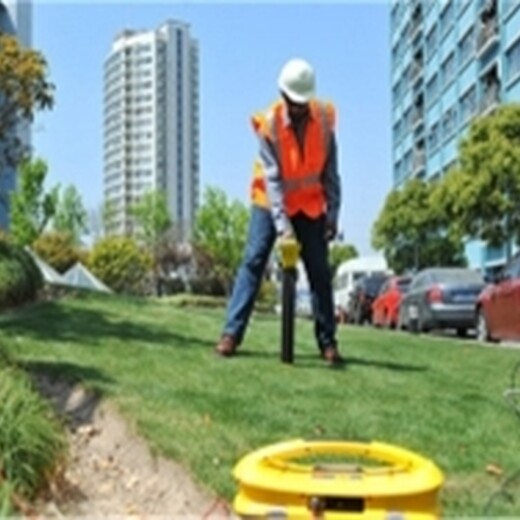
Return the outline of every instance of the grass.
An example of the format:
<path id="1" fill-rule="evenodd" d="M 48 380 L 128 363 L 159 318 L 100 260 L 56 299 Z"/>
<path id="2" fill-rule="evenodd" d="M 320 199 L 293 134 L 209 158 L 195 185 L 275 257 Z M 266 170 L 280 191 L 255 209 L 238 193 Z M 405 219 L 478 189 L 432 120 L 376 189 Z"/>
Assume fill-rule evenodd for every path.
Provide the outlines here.
<path id="1" fill-rule="evenodd" d="M 65 448 L 65 439 L 62 428 L 55 419 L 49 404 L 37 395 L 33 390 L 26 374 L 13 367 L 3 356 L 0 361 L 0 517 L 4 518 L 13 511 L 13 504 L 32 497 L 45 483 L 45 478 L 50 476 L 64 454 Z"/>
<path id="2" fill-rule="evenodd" d="M 447 477 L 441 496 L 445 516 L 482 516 L 486 502 L 505 477 L 520 468 L 520 422 L 501 396 L 510 383 L 511 369 L 520 358 L 520 351 L 483 347 L 476 344 L 362 328 L 342 327 L 339 333 L 340 345 L 349 362 L 344 370 L 329 370 L 317 356 L 310 321 L 298 321 L 295 365 L 289 367 L 279 362 L 280 323 L 273 317 L 259 315 L 254 318 L 241 355 L 229 360 L 217 359 L 212 350 L 222 327 L 223 310 L 180 308 L 151 301 L 113 297 L 83 296 L 59 302 L 40 304 L 6 316 L 0 322 L 0 341 L 9 346 L 9 352 L 30 369 L 42 369 L 80 380 L 112 399 L 156 451 L 181 461 L 201 483 L 230 500 L 237 489 L 231 475 L 232 466 L 245 454 L 267 444 L 293 438 L 317 438 L 355 440 L 377 440 L 402 446 L 434 460 Z M 490 463 L 504 470 L 499 477 L 485 470 Z M 518 499 L 516 505 L 499 512 L 520 510 Z"/>

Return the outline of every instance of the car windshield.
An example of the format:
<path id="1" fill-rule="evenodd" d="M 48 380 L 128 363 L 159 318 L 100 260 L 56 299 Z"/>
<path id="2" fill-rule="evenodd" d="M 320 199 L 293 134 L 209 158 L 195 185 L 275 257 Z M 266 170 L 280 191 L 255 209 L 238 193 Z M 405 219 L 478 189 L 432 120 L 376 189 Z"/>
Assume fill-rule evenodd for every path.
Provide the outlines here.
<path id="1" fill-rule="evenodd" d="M 448 283 L 479 284 L 483 283 L 482 277 L 478 272 L 467 269 L 449 269 L 445 270 L 434 271 L 432 274 L 434 281 L 438 283 Z"/>
<path id="2" fill-rule="evenodd" d="M 411 283 L 411 279 L 399 279 L 396 284 L 399 291 L 399 292 L 404 293 L 406 293 L 407 292 L 409 288 Z"/>
<path id="3" fill-rule="evenodd" d="M 369 277 L 364 280 L 364 284 L 368 292 L 374 293 L 379 291 L 379 290 L 383 284 L 386 280 L 386 278 L 382 277 Z"/>

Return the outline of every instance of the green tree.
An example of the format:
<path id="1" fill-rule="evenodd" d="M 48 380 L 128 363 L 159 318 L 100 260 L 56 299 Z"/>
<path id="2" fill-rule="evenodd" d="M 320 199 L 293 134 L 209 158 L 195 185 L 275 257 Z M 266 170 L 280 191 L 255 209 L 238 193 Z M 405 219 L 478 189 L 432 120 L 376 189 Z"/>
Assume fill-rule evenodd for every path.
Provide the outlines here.
<path id="1" fill-rule="evenodd" d="M 153 261 L 153 268 L 154 284 L 156 288 L 156 293 L 160 295 L 161 261 L 162 253 L 166 254 L 168 250 L 169 240 L 167 233 L 171 226 L 171 220 L 169 215 L 166 196 L 163 192 L 150 191 L 142 196 L 140 200 L 132 206 L 130 212 L 137 226 L 136 234 L 139 241 L 145 246 Z"/>
<path id="2" fill-rule="evenodd" d="M 446 215 L 450 222 L 450 230 L 453 235 L 480 239 L 494 246 L 507 245 L 507 256 L 511 254 L 511 241 L 520 244 L 520 103 L 500 106 L 493 114 L 474 120 L 467 135 L 459 144 L 459 165 L 445 177 L 442 188 L 438 195 L 437 204 Z"/>
<path id="3" fill-rule="evenodd" d="M 55 231 L 69 235 L 75 244 L 79 244 L 82 234 L 87 231 L 87 214 L 85 210 L 80 196 L 77 190 L 73 185 L 69 185 L 59 197 L 57 201 L 57 205 L 53 221 L 53 227 Z"/>
<path id="4" fill-rule="evenodd" d="M 116 206 L 114 202 L 109 200 L 105 200 L 102 206 L 101 211 L 101 216 L 103 232 L 104 236 L 109 236 L 113 234 L 116 223 L 116 219 L 118 211 Z"/>
<path id="5" fill-rule="evenodd" d="M 358 252 L 354 245 L 336 242 L 331 245 L 329 252 L 329 261 L 331 268 L 333 277 L 335 274 L 340 264 L 350 259 L 358 257 Z"/>
<path id="6" fill-rule="evenodd" d="M 246 239 L 249 213 L 245 205 L 235 200 L 229 200 L 224 192 L 217 188 L 208 187 L 205 192 L 203 204 L 197 214 L 194 238 L 195 245 L 211 257 L 213 265 L 213 272 L 226 286 L 229 292 L 234 275 L 240 264 Z"/>
<path id="7" fill-rule="evenodd" d="M 444 216 L 435 206 L 433 202 L 437 192 L 437 186 L 419 179 L 410 179 L 402 188 L 391 191 L 387 197 L 381 212 L 372 229 L 372 245 L 377 250 L 382 250 L 390 267 L 396 272 L 401 272 L 412 269 L 418 270 L 430 266 L 448 266 L 465 265 L 465 258 L 463 252 L 463 246 L 460 238 L 451 234 L 447 230 L 448 224 Z"/>
<path id="8" fill-rule="evenodd" d="M 18 122 L 32 122 L 36 110 L 49 109 L 53 107 L 53 86 L 47 79 L 47 64 L 43 56 L 34 50 L 23 48 L 15 38 L 0 31 L 0 93 L 0 144 L 0 173 L 4 170 L 5 166 L 17 166 L 26 152 L 16 130 Z"/>
<path id="9" fill-rule="evenodd" d="M 48 169 L 46 163 L 40 159 L 31 161 L 26 159 L 21 162 L 18 190 L 11 194 L 10 208 L 11 230 L 13 241 L 19 245 L 30 245 L 39 236 L 55 213 L 58 196 L 58 187 L 53 188 L 48 194 L 44 190 L 44 184 Z"/>
<path id="10" fill-rule="evenodd" d="M 140 200 L 132 206 L 130 212 L 137 226 L 137 238 L 154 254 L 164 236 L 171 226 L 171 221 L 168 210 L 166 196 L 163 192 L 150 191 L 142 196 Z"/>

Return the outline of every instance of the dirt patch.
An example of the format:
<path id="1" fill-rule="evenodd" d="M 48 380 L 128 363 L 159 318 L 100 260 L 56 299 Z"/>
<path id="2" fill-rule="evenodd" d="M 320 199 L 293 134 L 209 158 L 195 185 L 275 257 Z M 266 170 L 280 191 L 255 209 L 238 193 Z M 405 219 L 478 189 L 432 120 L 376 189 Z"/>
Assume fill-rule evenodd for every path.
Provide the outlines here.
<path id="1" fill-rule="evenodd" d="M 131 517 L 140 519 L 163 518 L 234 518 L 227 503 L 197 486 L 181 466 L 169 460 L 153 455 L 144 441 L 137 436 L 112 406 L 101 401 L 97 395 L 69 382 L 38 374 L 33 377 L 37 387 L 42 394 L 52 402 L 58 413 L 67 419 L 70 451 L 68 463 L 64 471 L 63 480 L 52 492 L 52 498 L 39 506 L 41 513 L 40 518 L 51 519 L 87 517 L 91 519 L 102 518 L 126 518 Z"/>

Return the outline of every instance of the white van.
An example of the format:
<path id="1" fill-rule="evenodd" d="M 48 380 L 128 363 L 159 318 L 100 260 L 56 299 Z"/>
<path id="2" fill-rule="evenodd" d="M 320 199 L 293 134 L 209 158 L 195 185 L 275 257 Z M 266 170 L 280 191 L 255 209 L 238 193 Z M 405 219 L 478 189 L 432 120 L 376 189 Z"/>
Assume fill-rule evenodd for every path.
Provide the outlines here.
<path id="1" fill-rule="evenodd" d="M 358 280 L 367 275 L 378 274 L 389 275 L 393 273 L 388 267 L 386 260 L 383 256 L 366 256 L 356 258 L 343 262 L 337 269 L 334 285 L 334 299 L 336 311 L 340 316 L 345 317 L 348 309 L 349 300 L 355 284 Z"/>

